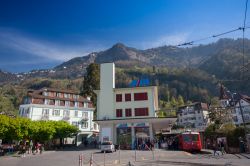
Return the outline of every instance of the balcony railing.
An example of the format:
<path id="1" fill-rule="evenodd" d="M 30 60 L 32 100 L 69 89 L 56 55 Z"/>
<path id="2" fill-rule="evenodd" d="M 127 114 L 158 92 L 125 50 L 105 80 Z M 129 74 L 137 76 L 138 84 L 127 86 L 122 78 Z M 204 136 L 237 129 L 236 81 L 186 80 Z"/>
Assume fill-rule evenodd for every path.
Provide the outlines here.
<path id="1" fill-rule="evenodd" d="M 90 119 L 86 116 L 83 116 L 82 119 L 83 120 L 87 121 L 88 120 Z"/>

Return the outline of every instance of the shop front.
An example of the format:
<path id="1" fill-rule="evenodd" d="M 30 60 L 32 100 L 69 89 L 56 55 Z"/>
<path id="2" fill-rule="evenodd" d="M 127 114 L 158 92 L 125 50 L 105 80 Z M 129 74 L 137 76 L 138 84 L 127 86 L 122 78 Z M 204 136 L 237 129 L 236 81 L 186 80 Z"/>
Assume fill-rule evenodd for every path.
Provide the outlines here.
<path id="1" fill-rule="evenodd" d="M 117 142 L 121 149 L 131 149 L 132 141 L 131 124 L 118 124 L 117 126 L 116 124 L 117 138 Z"/>
<path id="2" fill-rule="evenodd" d="M 176 118 L 132 118 L 128 119 L 123 119 L 101 120 L 95 121 L 100 124 L 100 137 L 99 137 L 101 142 L 106 141 L 111 141 L 116 145 L 120 145 L 121 150 L 122 149 L 132 149 L 136 148 L 138 149 L 142 146 L 140 145 L 147 143 L 151 141 L 152 142 L 155 138 L 155 134 L 167 129 L 169 130 L 169 129 L 174 122 L 175 122 Z"/>

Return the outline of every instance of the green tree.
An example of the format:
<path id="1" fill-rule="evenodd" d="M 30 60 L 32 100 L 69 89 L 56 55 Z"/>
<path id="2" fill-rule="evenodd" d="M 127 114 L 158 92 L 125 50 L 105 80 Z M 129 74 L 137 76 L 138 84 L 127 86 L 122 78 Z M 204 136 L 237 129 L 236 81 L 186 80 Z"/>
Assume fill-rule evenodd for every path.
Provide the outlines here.
<path id="1" fill-rule="evenodd" d="M 176 108 L 178 105 L 177 101 L 176 101 L 175 97 L 172 96 L 171 99 L 170 103 L 172 107 L 172 108 Z"/>
<path id="2" fill-rule="evenodd" d="M 5 139 L 6 136 L 8 132 L 10 124 L 9 126 L 10 123 L 9 120 L 10 122 L 10 117 L 4 115 L 0 115 L 0 139 Z"/>
<path id="3" fill-rule="evenodd" d="M 95 95 L 94 90 L 96 90 L 100 89 L 100 72 L 99 65 L 94 63 L 92 63 L 87 67 L 86 71 L 87 69 L 86 75 L 85 73 L 83 84 L 81 88 L 81 95 L 90 96 L 92 97 L 92 101 L 96 104 L 96 93 Z"/>
<path id="4" fill-rule="evenodd" d="M 178 104 L 179 108 L 180 106 L 184 106 L 184 101 L 182 96 L 180 94 L 178 97 Z"/>
<path id="5" fill-rule="evenodd" d="M 54 138 L 56 138 L 60 139 L 60 143 L 61 147 L 63 143 L 63 138 L 70 137 L 73 135 L 77 134 L 78 130 L 77 127 L 74 126 L 64 121 L 53 121 L 55 122 L 51 122 L 55 128 Z"/>
<path id="6" fill-rule="evenodd" d="M 0 114 L 11 115 L 9 114 L 13 115 L 16 114 L 16 109 L 15 109 L 13 104 L 10 99 L 9 99 L 6 97 L 2 95 L 0 95 Z"/>

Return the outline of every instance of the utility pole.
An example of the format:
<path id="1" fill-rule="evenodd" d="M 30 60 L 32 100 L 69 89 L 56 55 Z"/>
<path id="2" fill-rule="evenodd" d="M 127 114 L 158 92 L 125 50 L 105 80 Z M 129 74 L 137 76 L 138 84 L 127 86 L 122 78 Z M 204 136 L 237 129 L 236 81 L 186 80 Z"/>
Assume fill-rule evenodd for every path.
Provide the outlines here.
<path id="1" fill-rule="evenodd" d="M 239 101 L 239 106 L 242 118 L 243 124 L 244 129 L 245 137 L 247 137 L 246 128 L 244 115 L 241 104 L 241 96 L 242 95 L 238 94 L 240 96 Z"/>

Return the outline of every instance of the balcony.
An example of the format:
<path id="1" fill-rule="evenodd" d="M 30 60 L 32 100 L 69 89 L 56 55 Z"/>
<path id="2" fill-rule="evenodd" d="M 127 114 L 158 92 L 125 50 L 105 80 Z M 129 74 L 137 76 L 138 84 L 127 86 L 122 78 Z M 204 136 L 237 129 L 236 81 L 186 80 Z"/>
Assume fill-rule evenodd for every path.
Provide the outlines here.
<path id="1" fill-rule="evenodd" d="M 89 120 L 88 116 L 84 116 L 83 115 L 82 120 L 85 121 Z"/>

